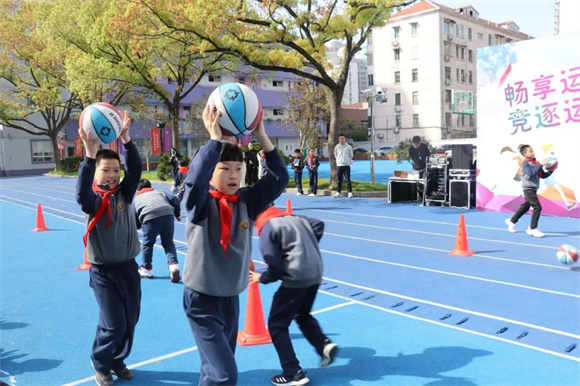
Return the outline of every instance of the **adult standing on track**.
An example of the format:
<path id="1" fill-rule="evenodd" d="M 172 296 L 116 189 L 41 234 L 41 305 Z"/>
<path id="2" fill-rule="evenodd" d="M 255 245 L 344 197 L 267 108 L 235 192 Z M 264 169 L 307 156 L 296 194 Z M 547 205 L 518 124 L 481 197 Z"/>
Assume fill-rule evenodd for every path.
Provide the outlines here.
<path id="1" fill-rule="evenodd" d="M 335 146 L 334 150 L 334 154 L 336 159 L 337 167 L 338 182 L 337 193 L 335 194 L 335 198 L 341 197 L 342 183 L 344 177 L 346 180 L 348 195 L 349 198 L 353 198 L 351 181 L 350 174 L 350 166 L 352 162 L 353 156 L 353 150 L 351 146 L 346 143 L 346 139 L 344 135 L 340 133 L 339 138 L 339 144 Z"/>
<path id="2" fill-rule="evenodd" d="M 247 167 L 247 172 L 246 177 L 247 185 L 250 186 L 254 184 L 258 181 L 258 165 L 259 167 L 257 153 L 253 148 L 253 144 L 249 142 L 248 146 L 248 150 L 245 154 L 245 160 Z"/>

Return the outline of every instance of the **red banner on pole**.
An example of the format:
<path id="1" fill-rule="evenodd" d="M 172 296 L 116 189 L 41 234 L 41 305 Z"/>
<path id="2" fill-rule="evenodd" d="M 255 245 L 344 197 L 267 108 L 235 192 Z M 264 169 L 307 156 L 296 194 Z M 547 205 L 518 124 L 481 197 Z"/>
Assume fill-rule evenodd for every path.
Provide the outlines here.
<path id="1" fill-rule="evenodd" d="M 161 134 L 160 129 L 156 128 L 152 128 L 151 131 L 150 139 L 151 143 L 151 153 L 154 154 L 161 154 Z"/>
<path id="2" fill-rule="evenodd" d="M 75 156 L 79 156 L 82 157 L 83 155 L 83 143 L 80 137 L 76 137 L 75 136 L 74 141 Z"/>

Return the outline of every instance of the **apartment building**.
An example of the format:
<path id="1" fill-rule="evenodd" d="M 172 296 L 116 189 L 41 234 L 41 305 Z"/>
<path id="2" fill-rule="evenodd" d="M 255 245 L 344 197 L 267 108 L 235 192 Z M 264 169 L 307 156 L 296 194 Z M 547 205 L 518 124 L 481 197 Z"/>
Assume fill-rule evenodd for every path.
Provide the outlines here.
<path id="1" fill-rule="evenodd" d="M 515 21 L 496 23 L 481 18 L 474 6 L 453 9 L 434 2 L 425 0 L 392 15 L 384 27 L 374 29 L 367 48 L 367 67 L 369 74 L 369 86 L 387 88 L 387 103 L 374 103 L 375 134 L 381 141 L 396 142 L 417 135 L 423 136 L 432 141 L 439 141 L 443 139 L 476 137 L 477 114 L 452 114 L 451 105 L 454 90 L 468 91 L 476 97 L 476 57 L 478 48 L 526 40 L 532 37 L 521 32 Z"/>

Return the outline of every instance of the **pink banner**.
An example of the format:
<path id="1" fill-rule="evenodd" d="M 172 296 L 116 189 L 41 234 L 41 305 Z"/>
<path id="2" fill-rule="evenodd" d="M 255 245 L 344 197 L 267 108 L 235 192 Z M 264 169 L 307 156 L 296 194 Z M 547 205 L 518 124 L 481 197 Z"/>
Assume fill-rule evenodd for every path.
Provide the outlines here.
<path id="1" fill-rule="evenodd" d="M 169 128 L 164 128 L 162 132 L 163 153 L 168 153 L 171 151 L 172 143 L 172 130 Z"/>

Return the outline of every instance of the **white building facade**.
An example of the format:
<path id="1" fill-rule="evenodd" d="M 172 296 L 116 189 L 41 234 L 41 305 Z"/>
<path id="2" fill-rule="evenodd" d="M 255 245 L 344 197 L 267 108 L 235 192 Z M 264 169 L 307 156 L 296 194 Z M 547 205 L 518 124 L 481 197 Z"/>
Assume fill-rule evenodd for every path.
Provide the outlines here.
<path id="1" fill-rule="evenodd" d="M 452 93 L 455 89 L 476 93 L 476 53 L 478 48 L 529 39 L 528 35 L 521 33 L 513 21 L 496 24 L 480 18 L 478 12 L 471 6 L 455 9 L 449 8 L 430 1 L 423 1 L 391 16 L 385 27 L 374 29 L 367 50 L 367 61 L 370 87 L 387 87 L 387 103 L 374 103 L 375 135 L 383 141 L 396 142 L 418 135 L 434 141 L 451 138 L 467 138 L 476 136 L 477 115 L 451 114 Z"/>

